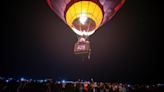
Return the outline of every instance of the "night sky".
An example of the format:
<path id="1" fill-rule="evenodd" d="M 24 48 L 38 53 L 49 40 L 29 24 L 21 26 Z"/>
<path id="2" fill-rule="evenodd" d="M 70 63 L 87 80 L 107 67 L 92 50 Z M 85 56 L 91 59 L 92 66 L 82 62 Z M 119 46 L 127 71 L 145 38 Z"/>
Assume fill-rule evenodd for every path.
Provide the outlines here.
<path id="1" fill-rule="evenodd" d="M 163 13 L 162 7 L 159 1 L 151 0 L 127 0 L 125 4 L 113 18 L 112 20 L 105 24 L 96 31 L 90 38 L 92 50 L 90 60 L 74 55 L 73 49 L 74 45 L 77 40 L 77 37 L 73 31 L 55 14 L 51 11 L 46 2 L 46 0 L 5 0 L 3 4 L 4 4 L 1 14 L 2 16 L 1 27 L 0 64 L 0 76 L 9 77 L 13 77 L 20 78 L 18 77 L 33 78 L 35 79 L 40 78 L 52 78 L 56 80 L 64 79 L 67 80 L 78 80 L 76 79 L 90 80 L 90 78 L 94 78 L 97 81 L 122 82 L 148 82 L 153 83 L 164 82 L 163 80 L 164 76 L 162 74 L 164 69 L 163 58 L 162 33 L 163 29 L 162 24 L 163 20 L 162 11 Z"/>

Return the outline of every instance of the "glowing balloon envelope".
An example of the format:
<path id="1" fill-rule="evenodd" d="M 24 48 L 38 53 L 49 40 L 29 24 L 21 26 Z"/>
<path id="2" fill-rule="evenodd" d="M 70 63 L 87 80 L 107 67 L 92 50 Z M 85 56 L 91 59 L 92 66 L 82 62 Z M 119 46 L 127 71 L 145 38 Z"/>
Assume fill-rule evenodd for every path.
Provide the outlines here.
<path id="1" fill-rule="evenodd" d="M 48 4 L 53 11 L 72 29 L 78 36 L 78 40 L 76 44 L 75 42 L 74 50 L 75 54 L 87 54 L 88 56 L 89 59 L 90 57 L 90 50 L 91 52 L 90 43 L 88 37 L 94 33 L 95 33 L 96 30 L 105 23 L 110 20 L 121 7 L 125 2 L 125 0 L 47 0 Z"/>

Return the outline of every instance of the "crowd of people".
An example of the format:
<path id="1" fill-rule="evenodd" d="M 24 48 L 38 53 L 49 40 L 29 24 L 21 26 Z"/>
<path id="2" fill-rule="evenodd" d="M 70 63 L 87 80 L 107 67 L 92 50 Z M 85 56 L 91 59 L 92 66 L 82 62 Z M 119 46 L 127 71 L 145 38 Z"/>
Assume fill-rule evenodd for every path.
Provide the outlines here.
<path id="1" fill-rule="evenodd" d="M 96 82 L 92 80 L 90 81 L 60 81 L 53 81 L 52 79 L 42 80 L 31 80 L 33 79 L 27 80 L 23 80 L 5 79 L 0 79 L 0 92 L 164 92 L 164 85 L 162 84 L 150 84 L 152 85 L 144 84 L 134 84 L 116 83 L 100 82 Z"/>

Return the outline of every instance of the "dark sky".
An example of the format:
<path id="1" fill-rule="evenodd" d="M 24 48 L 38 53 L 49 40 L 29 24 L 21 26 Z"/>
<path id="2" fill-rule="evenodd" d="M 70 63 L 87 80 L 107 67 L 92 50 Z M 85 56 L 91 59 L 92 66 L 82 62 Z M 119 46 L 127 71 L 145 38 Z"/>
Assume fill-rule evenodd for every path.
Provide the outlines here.
<path id="1" fill-rule="evenodd" d="M 52 78 L 56 80 L 64 79 L 69 80 L 83 79 L 88 80 L 91 78 L 93 78 L 98 81 L 137 82 L 164 82 L 163 80 L 164 76 L 162 74 L 164 69 L 163 66 L 163 51 L 162 42 L 163 44 L 162 35 L 163 28 L 162 25 L 163 20 L 162 11 L 162 7 L 159 1 L 151 0 L 127 0 L 125 4 L 118 13 L 114 16 L 112 20 L 97 30 L 94 35 L 91 36 L 90 39 L 92 47 L 91 58 L 90 60 L 84 59 L 73 54 L 73 50 L 74 44 L 77 40 L 75 33 L 55 14 L 51 11 L 46 2 L 46 0 L 4 0 L 4 6 L 2 9 L 3 13 L 1 13 L 2 17 L 1 38 L 1 46 L 0 50 L 1 55 L 0 60 L 0 76 L 10 77 L 14 77 L 39 78 Z"/>

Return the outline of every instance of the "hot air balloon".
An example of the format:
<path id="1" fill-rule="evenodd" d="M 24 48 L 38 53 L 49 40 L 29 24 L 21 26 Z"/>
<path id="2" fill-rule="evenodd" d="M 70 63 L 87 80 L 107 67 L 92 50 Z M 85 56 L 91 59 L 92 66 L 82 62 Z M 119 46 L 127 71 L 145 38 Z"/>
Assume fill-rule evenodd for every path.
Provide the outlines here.
<path id="1" fill-rule="evenodd" d="M 96 30 L 111 19 L 121 7 L 125 2 L 125 0 L 47 0 L 47 2 L 52 11 L 56 13 L 73 31 L 73 32 L 77 34 L 78 38 L 78 41 L 75 43 L 74 48 L 74 53 L 79 55 L 83 54 L 87 54 L 88 58 L 90 58 L 91 47 L 90 44 L 88 37 L 93 34 L 94 34 Z"/>

